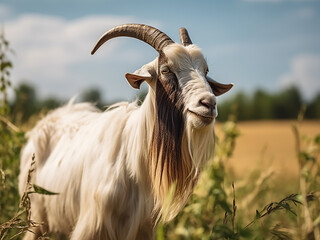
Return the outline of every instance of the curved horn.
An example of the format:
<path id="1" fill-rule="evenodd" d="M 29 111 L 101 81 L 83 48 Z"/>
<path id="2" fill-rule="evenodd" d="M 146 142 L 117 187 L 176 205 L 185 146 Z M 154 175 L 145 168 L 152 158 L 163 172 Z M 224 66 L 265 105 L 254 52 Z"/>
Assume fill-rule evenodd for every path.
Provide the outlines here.
<path id="1" fill-rule="evenodd" d="M 96 52 L 99 47 L 109 40 L 116 37 L 130 37 L 138 39 L 148 44 L 154 48 L 158 52 L 168 45 L 175 42 L 169 38 L 166 34 L 155 28 L 147 25 L 141 24 L 124 24 L 115 27 L 103 34 L 96 44 L 91 53 L 92 55 Z"/>
<path id="2" fill-rule="evenodd" d="M 187 30 L 185 29 L 187 28 L 180 28 L 180 39 L 181 43 L 183 46 L 187 46 L 191 44 L 192 44 L 192 42 L 190 38 Z"/>

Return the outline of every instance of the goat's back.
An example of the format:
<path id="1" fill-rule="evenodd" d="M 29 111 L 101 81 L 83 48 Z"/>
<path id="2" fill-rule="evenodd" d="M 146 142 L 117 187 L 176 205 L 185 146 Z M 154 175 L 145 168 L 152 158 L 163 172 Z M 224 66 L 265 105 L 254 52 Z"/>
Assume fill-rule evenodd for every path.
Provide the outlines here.
<path id="1" fill-rule="evenodd" d="M 117 146 L 121 140 L 121 136 L 126 120 L 125 115 L 133 109 L 127 104 L 123 104 L 103 113 L 91 104 L 85 103 L 78 104 L 69 104 L 54 111 L 49 114 L 37 124 L 27 135 L 28 141 L 22 152 L 20 167 L 19 186 L 19 191 L 21 196 L 25 190 L 29 170 L 33 154 L 35 154 L 35 170 L 32 174 L 32 182 L 50 191 L 60 193 L 56 196 L 44 196 L 36 194 L 32 196 L 32 208 L 33 220 L 47 223 L 50 231 L 60 232 L 65 234 L 69 234 L 75 226 L 80 213 L 80 208 L 88 208 L 86 201 L 86 195 L 96 187 L 103 182 L 108 182 L 112 183 L 112 179 L 106 179 L 116 175 L 107 173 L 113 169 L 107 165 L 113 166 L 115 161 Z M 97 219 L 92 219 L 92 221 L 97 221 Z"/>

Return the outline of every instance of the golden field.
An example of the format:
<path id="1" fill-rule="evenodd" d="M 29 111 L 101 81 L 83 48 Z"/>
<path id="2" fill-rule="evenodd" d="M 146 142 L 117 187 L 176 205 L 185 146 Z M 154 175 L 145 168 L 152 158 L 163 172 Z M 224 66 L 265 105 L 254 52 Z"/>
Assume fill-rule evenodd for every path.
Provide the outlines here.
<path id="1" fill-rule="evenodd" d="M 290 178 L 298 176 L 298 162 L 295 153 L 295 139 L 293 129 L 293 125 L 296 121 L 248 121 L 246 122 L 239 122 L 237 126 L 240 134 L 237 138 L 233 156 L 231 158 L 228 162 L 226 167 L 233 170 L 238 178 L 242 178 L 252 170 L 258 168 L 268 168 L 271 166 L 277 176 L 285 178 Z M 306 138 L 315 136 L 320 134 L 320 121 L 303 121 L 300 126 L 301 135 Z M 221 130 L 222 124 L 218 123 L 216 125 L 216 133 L 218 137 L 221 135 Z"/>

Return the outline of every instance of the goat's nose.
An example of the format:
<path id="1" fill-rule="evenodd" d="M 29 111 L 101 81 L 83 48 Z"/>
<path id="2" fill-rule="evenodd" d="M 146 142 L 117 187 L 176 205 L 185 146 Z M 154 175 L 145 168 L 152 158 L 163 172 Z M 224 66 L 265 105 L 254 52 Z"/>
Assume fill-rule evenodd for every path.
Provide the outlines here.
<path id="1" fill-rule="evenodd" d="M 210 110 L 211 115 L 212 114 L 216 106 L 216 101 L 214 96 L 206 96 L 208 97 L 201 98 L 199 101 L 200 105 L 205 107 L 209 110 Z"/>

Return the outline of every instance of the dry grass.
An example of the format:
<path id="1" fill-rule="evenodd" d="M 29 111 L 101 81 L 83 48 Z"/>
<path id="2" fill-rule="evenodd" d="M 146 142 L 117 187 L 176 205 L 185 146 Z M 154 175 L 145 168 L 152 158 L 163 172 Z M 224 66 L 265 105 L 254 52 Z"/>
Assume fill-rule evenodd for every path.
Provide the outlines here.
<path id="1" fill-rule="evenodd" d="M 237 123 L 237 126 L 240 132 L 240 136 L 237 139 L 233 155 L 229 160 L 226 165 L 227 168 L 232 168 L 240 179 L 244 178 L 249 171 L 257 168 L 273 166 L 273 169 L 276 175 L 287 178 L 299 177 L 299 168 L 297 159 L 295 155 L 295 140 L 292 128 L 293 121 L 249 121 Z M 320 132 L 320 121 L 305 121 L 301 124 L 301 134 L 309 137 L 313 137 Z M 216 128 L 217 136 L 221 135 L 221 124 L 218 123 Z"/>

